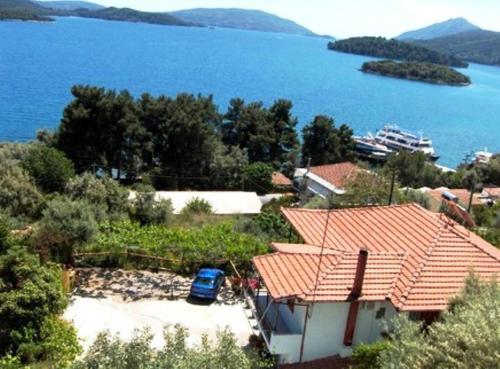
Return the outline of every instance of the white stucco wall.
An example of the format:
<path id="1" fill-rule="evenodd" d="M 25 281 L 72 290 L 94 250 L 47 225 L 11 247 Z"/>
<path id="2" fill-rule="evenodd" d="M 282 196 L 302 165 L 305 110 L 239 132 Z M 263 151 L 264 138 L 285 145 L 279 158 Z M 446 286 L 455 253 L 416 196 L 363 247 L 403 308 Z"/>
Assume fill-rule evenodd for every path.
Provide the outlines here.
<path id="1" fill-rule="evenodd" d="M 396 313 L 395 309 L 390 302 L 377 302 L 369 305 L 361 303 L 359 308 L 353 342 L 353 347 L 346 347 L 343 345 L 343 341 L 350 303 L 342 302 L 344 303 L 319 303 L 314 306 L 311 317 L 307 324 L 304 346 L 304 352 L 303 361 L 308 361 L 334 355 L 349 356 L 354 346 L 360 343 L 370 343 L 380 339 L 380 335 L 383 330 L 383 321 L 391 319 Z M 385 308 L 384 319 L 376 319 L 376 315 L 380 308 Z"/>
<path id="2" fill-rule="evenodd" d="M 366 303 L 361 303 L 358 313 L 357 323 L 353 341 L 354 346 L 363 343 L 371 343 L 381 339 L 381 334 L 384 328 L 384 321 L 390 320 L 396 313 L 396 311 L 390 302 L 382 302 Z M 385 314 L 378 319 L 377 318 L 377 312 L 382 313 L 381 309 L 385 309 Z"/>

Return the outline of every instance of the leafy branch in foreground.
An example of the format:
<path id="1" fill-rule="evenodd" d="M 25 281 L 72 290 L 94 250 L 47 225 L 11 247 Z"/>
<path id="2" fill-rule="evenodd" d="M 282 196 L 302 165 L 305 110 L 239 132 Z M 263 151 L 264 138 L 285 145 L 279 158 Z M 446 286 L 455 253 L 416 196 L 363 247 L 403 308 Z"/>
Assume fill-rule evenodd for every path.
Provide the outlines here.
<path id="1" fill-rule="evenodd" d="M 201 345 L 190 346 L 186 343 L 189 336 L 187 329 L 177 325 L 173 327 L 166 327 L 164 331 L 164 346 L 158 350 L 152 348 L 153 336 L 149 330 L 136 331 L 131 341 L 124 341 L 117 337 L 105 332 L 100 334 L 85 355 L 73 365 L 72 369 L 149 369 L 160 368 L 183 369 L 214 368 L 237 369 L 257 369 L 272 368 L 272 363 L 254 352 L 244 350 L 239 346 L 233 333 L 226 329 L 218 332 L 215 341 L 211 342 L 206 335 L 202 337 Z"/>

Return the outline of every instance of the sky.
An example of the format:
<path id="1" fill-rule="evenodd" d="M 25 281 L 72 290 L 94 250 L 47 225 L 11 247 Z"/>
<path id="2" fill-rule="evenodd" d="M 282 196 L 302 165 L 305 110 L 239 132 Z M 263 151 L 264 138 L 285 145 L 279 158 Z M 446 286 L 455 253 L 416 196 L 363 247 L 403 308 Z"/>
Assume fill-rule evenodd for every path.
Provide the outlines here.
<path id="1" fill-rule="evenodd" d="M 465 17 L 471 22 L 485 29 L 500 31 L 500 0 L 189 0 L 91 0 L 106 6 L 127 7 L 147 11 L 169 11 L 199 7 L 232 7 L 263 10 L 293 20 L 317 33 L 330 35 L 341 38 L 346 37 L 368 35 L 394 37 L 406 31 L 422 27 L 456 17 Z"/>

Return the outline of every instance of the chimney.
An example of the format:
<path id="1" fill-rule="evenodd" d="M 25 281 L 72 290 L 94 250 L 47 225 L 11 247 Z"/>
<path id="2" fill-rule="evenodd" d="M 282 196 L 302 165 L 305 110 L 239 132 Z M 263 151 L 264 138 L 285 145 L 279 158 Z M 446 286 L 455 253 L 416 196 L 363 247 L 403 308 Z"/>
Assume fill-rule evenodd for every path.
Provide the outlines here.
<path id="1" fill-rule="evenodd" d="M 357 318 L 359 307 L 359 302 L 358 300 L 361 295 L 362 291 L 363 283 L 368 257 L 368 253 L 367 249 L 360 249 L 358 259 L 355 277 L 353 286 L 351 292 L 349 296 L 350 305 L 347 319 L 343 342 L 345 346 L 352 346 L 356 325 Z"/>
<path id="2" fill-rule="evenodd" d="M 358 259 L 355 277 L 352 289 L 349 298 L 351 301 L 356 300 L 361 296 L 363 284 L 368 257 L 368 250 L 364 248 L 359 250 Z"/>

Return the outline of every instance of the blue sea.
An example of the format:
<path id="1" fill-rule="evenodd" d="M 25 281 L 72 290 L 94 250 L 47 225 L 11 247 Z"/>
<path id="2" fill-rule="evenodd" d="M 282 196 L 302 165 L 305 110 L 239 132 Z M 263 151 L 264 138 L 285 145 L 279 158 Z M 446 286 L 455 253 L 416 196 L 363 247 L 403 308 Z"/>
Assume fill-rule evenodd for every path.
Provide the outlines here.
<path id="1" fill-rule="evenodd" d="M 55 128 L 59 123 L 64 107 L 71 100 L 70 89 L 73 84 L 90 84 L 116 89 L 127 89 L 137 96 L 144 92 L 172 95 L 182 92 L 212 94 L 222 111 L 232 97 L 241 97 L 248 101 L 261 100 L 267 105 L 280 97 L 294 101 L 294 113 L 299 119 L 299 129 L 319 113 L 334 116 L 337 123 L 345 123 L 353 127 L 357 135 L 373 132 L 388 122 L 429 135 L 441 156 L 440 164 L 455 167 L 469 153 L 486 147 L 491 151 L 500 151 L 500 68 L 472 64 L 466 72 L 474 82 L 470 87 L 446 87 L 363 74 L 357 70 L 368 58 L 327 51 L 327 39 L 237 30 L 172 27 L 74 18 L 60 18 L 54 23 L 0 22 L 0 140 L 25 140 L 33 138 L 38 129 Z"/>

